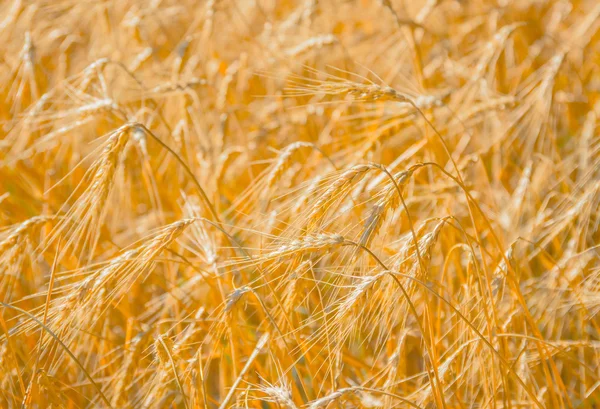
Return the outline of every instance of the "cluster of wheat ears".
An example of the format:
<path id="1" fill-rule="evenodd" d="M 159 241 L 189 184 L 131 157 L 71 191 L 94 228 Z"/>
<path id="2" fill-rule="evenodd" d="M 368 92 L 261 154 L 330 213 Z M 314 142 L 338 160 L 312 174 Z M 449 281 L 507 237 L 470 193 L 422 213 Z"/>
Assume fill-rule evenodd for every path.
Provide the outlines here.
<path id="1" fill-rule="evenodd" d="M 444 409 L 599 408 L 600 398 L 600 4 L 595 0 L 112 0 L 7 0 L 0 2 L 0 408 L 401 408 Z"/>

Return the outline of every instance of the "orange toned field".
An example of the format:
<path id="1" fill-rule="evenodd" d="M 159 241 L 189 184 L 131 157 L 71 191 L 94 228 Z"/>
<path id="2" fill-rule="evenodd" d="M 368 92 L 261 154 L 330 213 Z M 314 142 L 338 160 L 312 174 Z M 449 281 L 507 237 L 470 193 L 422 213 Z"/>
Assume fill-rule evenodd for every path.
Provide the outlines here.
<path id="1" fill-rule="evenodd" d="M 247 408 L 600 409 L 600 4 L 595 0 L 151 0 L 3 0 L 0 11 L 0 408 Z"/>

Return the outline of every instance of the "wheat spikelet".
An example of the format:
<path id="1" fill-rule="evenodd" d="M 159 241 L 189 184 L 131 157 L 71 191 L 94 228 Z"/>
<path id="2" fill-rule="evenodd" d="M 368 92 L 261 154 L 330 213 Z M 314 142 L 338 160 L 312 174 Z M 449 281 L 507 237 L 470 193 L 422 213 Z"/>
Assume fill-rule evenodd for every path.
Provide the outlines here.
<path id="1" fill-rule="evenodd" d="M 205 8 L 205 13 L 206 19 L 204 23 L 203 32 L 204 36 L 207 37 L 211 35 L 213 31 L 214 17 L 216 12 L 216 8 L 218 1 L 216 0 L 208 0 L 205 5 L 206 9 Z"/>
<path id="2" fill-rule="evenodd" d="M 415 239 L 410 235 L 409 239 L 399 254 L 399 259 L 394 265 L 394 269 L 403 272 L 408 271 L 409 276 L 417 273 L 417 279 L 428 273 L 421 269 L 419 258 L 425 263 L 425 267 L 431 256 L 431 250 L 437 241 L 441 229 L 446 222 L 443 218 L 434 227 L 432 231 L 422 234 L 422 231 L 426 228 L 426 224 L 422 226 L 416 231 L 417 241 L 415 246 Z"/>
<path id="3" fill-rule="evenodd" d="M 61 333 L 69 334 L 70 339 L 78 335 L 72 331 L 72 324 L 81 319 L 81 315 L 96 309 L 104 310 L 103 305 L 108 302 L 118 302 L 138 279 L 149 271 L 162 251 L 181 235 L 188 226 L 193 223 L 195 219 L 184 219 L 164 227 L 151 238 L 147 240 L 138 247 L 127 251 L 111 260 L 103 267 L 91 272 L 85 279 L 67 286 L 69 290 L 64 297 L 53 300 L 48 315 L 49 322 L 56 323 Z M 93 327 L 101 317 L 97 316 L 96 318 L 90 317 L 84 322 L 86 326 Z M 23 331 L 33 328 L 32 324 L 26 324 L 19 329 Z M 56 291 L 63 292 L 63 288 Z"/>
<path id="4" fill-rule="evenodd" d="M 284 311 L 290 312 L 297 305 L 296 302 L 299 293 L 297 289 L 298 280 L 305 271 L 311 269 L 313 263 L 309 258 L 298 265 L 294 270 L 290 277 L 283 294 L 284 303 L 283 305 Z"/>
<path id="5" fill-rule="evenodd" d="M 344 96 L 348 96 L 354 100 L 359 101 L 392 101 L 408 103 L 412 101 L 409 97 L 390 87 L 381 86 L 376 84 L 365 84 L 348 81 L 315 81 L 316 86 L 310 83 L 295 87 L 290 87 L 289 91 L 294 91 L 301 95 L 302 92 L 319 93 L 329 95 Z"/>
<path id="6" fill-rule="evenodd" d="M 242 150 L 238 148 L 233 148 L 227 150 L 220 155 L 219 167 L 216 173 L 215 182 L 217 189 L 223 184 L 223 180 L 226 172 L 229 167 L 233 162 L 242 152 Z"/>
<path id="7" fill-rule="evenodd" d="M 206 80 L 199 78 L 190 78 L 192 79 L 166 83 L 164 84 L 158 85 L 148 90 L 148 94 L 151 95 L 164 97 L 168 96 L 173 93 L 180 91 L 184 91 L 189 88 L 193 88 L 202 85 L 206 85 Z"/>
<path id="8" fill-rule="evenodd" d="M 99 236 L 99 229 L 106 215 L 105 206 L 113 185 L 118 166 L 120 162 L 119 158 L 127 142 L 129 125 L 126 125 L 114 132 L 109 138 L 99 158 L 94 163 L 86 174 L 85 180 L 89 180 L 89 185 L 65 215 L 62 222 L 57 225 L 50 238 L 49 243 L 55 241 L 57 237 L 65 231 L 69 232 L 72 236 L 66 246 L 74 246 L 82 251 L 89 250 L 93 252 Z"/>
<path id="9" fill-rule="evenodd" d="M 226 313 L 231 311 L 234 306 L 241 298 L 245 293 L 250 292 L 252 291 L 250 287 L 244 287 L 235 290 L 228 295 L 225 307 L 225 311 Z"/>
<path id="10" fill-rule="evenodd" d="M 350 310 L 356 303 L 365 292 L 370 288 L 372 284 L 378 281 L 379 279 L 387 274 L 387 272 L 381 272 L 375 275 L 363 277 L 344 301 L 339 305 L 336 320 L 340 321 Z"/>
<path id="11" fill-rule="evenodd" d="M 309 185 L 307 186 L 306 191 L 302 196 L 297 199 L 291 210 L 293 213 L 297 213 L 310 199 L 318 190 L 323 181 L 323 176 L 317 176 L 313 178 Z"/>
<path id="12" fill-rule="evenodd" d="M 314 147 L 311 143 L 304 142 L 295 142 L 287 146 L 282 151 L 278 157 L 276 163 L 266 177 L 267 181 L 267 189 L 271 189 L 274 185 L 281 177 L 285 171 L 289 168 L 292 159 L 295 153 L 300 149 L 306 147 Z"/>
<path id="13" fill-rule="evenodd" d="M 47 223 L 54 221 L 56 217 L 48 216 L 35 216 L 7 229 L 0 234 L 0 296 L 7 301 L 16 296 L 15 291 L 17 290 L 15 286 L 19 287 L 19 282 L 28 281 L 32 279 L 29 275 L 25 275 L 22 269 L 23 265 L 27 259 L 34 260 L 38 253 L 33 244 L 36 240 L 33 239 L 34 234 L 37 229 Z"/>
<path id="14" fill-rule="evenodd" d="M 238 60 L 231 64 L 227 69 L 225 75 L 221 81 L 219 89 L 218 96 L 216 101 L 216 105 L 217 109 L 223 111 L 225 107 L 227 98 L 231 83 L 233 82 L 235 75 L 239 72 L 241 65 L 240 60 Z"/>
<path id="15" fill-rule="evenodd" d="M 291 255 L 296 253 L 311 252 L 311 251 L 324 250 L 340 245 L 344 243 L 344 237 L 338 234 L 333 234 L 319 233 L 321 234 L 305 236 L 300 240 L 295 240 L 288 244 L 284 244 L 275 250 L 265 254 L 260 258 L 265 259 L 275 259 Z"/>
<path id="16" fill-rule="evenodd" d="M 173 341 L 168 337 L 163 334 L 157 337 L 154 343 L 154 350 L 157 357 L 160 365 L 170 369 L 170 356 L 172 355 L 173 345 Z"/>
<path id="17" fill-rule="evenodd" d="M 0 242 L 0 253 L 4 253 L 11 247 L 17 244 L 20 238 L 26 235 L 30 234 L 31 229 L 33 229 L 57 218 L 53 216 L 35 216 L 17 225 L 10 228 L 5 232 L 3 232 L 3 236 L 4 236 Z"/>
<path id="18" fill-rule="evenodd" d="M 81 83 L 79 88 L 84 92 L 87 90 L 91 83 L 99 74 L 106 66 L 110 61 L 109 59 L 105 58 L 100 58 L 94 62 L 84 69 L 83 74 L 83 79 Z"/>
<path id="19" fill-rule="evenodd" d="M 319 197 L 317 201 L 313 204 L 310 212 L 307 217 L 310 227 L 314 226 L 324 215 L 332 201 L 339 195 L 342 195 L 345 191 L 351 187 L 352 183 L 362 176 L 372 168 L 370 165 L 357 165 L 343 172 L 337 177 L 333 181 L 323 193 Z"/>
<path id="20" fill-rule="evenodd" d="M 267 402 L 274 402 L 283 407 L 289 409 L 297 409 L 297 407 L 292 399 L 291 393 L 290 386 L 285 384 L 279 385 L 270 385 L 269 384 L 260 387 L 260 390 L 265 393 L 269 397 L 267 398 L 260 399 Z"/>
<path id="21" fill-rule="evenodd" d="M 132 381 L 138 360 L 142 352 L 142 336 L 135 336 L 129 346 L 132 350 L 127 352 L 127 354 L 122 364 L 122 374 L 118 379 L 115 385 L 111 405 L 117 407 L 122 404 L 126 400 L 125 396 L 127 389 L 131 387 L 131 381 Z"/>
<path id="22" fill-rule="evenodd" d="M 353 388 L 344 388 L 336 390 L 328 395 L 316 400 L 312 401 L 309 405 L 309 409 L 316 409 L 328 406 L 332 402 L 338 399 L 347 393 L 353 392 Z"/>
<path id="23" fill-rule="evenodd" d="M 312 37 L 293 47 L 288 49 L 284 52 L 286 56 L 290 57 L 294 57 L 310 51 L 314 49 L 320 49 L 328 45 L 336 44 L 337 40 L 336 37 L 330 34 L 321 35 Z"/>

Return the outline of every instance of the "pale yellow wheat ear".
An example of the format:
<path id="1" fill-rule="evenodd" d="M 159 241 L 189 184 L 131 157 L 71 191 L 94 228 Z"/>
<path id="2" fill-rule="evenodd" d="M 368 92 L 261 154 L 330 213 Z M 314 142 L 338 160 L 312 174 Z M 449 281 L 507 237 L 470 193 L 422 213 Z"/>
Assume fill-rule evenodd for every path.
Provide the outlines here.
<path id="1" fill-rule="evenodd" d="M 315 228 L 325 215 L 333 204 L 339 199 L 344 197 L 352 187 L 354 182 L 363 177 L 372 167 L 369 165 L 356 165 L 342 172 L 335 176 L 327 188 L 312 205 L 310 212 L 307 217 L 307 230 L 309 231 Z"/>
<path id="2" fill-rule="evenodd" d="M 380 0 L 141 1 L 0 0 L 0 408 L 332 409 L 336 408 L 427 409 L 591 409 L 600 406 L 600 72 L 600 3 L 596 0 L 504 0 L 500 1 Z"/>
<path id="3" fill-rule="evenodd" d="M 80 334 L 73 330 L 74 323 L 78 322 L 86 315 L 86 322 L 80 322 L 82 326 L 93 327 L 111 305 L 116 305 L 121 301 L 136 282 L 142 281 L 156 263 L 161 252 L 175 241 L 194 220 L 190 219 L 185 219 L 163 227 L 140 243 L 138 247 L 128 250 L 99 266 L 82 272 L 86 278 L 56 289 L 62 296 L 52 300 L 48 314 L 50 325 L 68 340 L 76 339 Z M 18 329 L 26 332 L 32 327 L 28 324 Z M 90 314 L 95 310 L 96 315 Z"/>
<path id="4" fill-rule="evenodd" d="M 312 147 L 313 145 L 309 143 L 305 142 L 296 142 L 289 145 L 282 151 L 273 167 L 267 176 L 267 188 L 269 189 L 273 188 L 274 184 L 280 179 L 282 175 L 287 169 L 290 165 L 293 156 L 299 149 L 303 148 Z"/>
<path id="5" fill-rule="evenodd" d="M 128 124 L 113 132 L 106 141 L 98 157 L 84 176 L 82 181 L 83 191 L 74 204 L 69 209 L 64 216 L 64 221 L 57 226 L 49 238 L 51 244 L 59 235 L 69 237 L 65 244 L 65 248 L 73 247 L 74 251 L 83 253 L 88 259 L 92 259 L 107 212 L 106 206 L 115 183 L 121 161 L 120 157 L 128 140 L 129 128 Z"/>
<path id="6" fill-rule="evenodd" d="M 257 392 L 261 392 L 264 396 L 255 398 L 259 401 L 274 403 L 286 409 L 298 409 L 292 398 L 291 391 L 291 385 L 290 385 L 284 381 L 276 384 L 271 384 L 265 380 L 256 388 Z"/>
<path id="7" fill-rule="evenodd" d="M 35 235 L 40 234 L 40 230 L 45 226 L 49 225 L 56 222 L 57 218 L 52 216 L 35 216 L 16 225 L 10 226 L 0 233 L 0 262 L 2 266 L 0 268 L 0 294 L 1 298 L 7 301 L 25 296 L 23 292 L 25 286 L 22 280 L 32 280 L 31 275 L 23 275 L 27 270 L 23 271 L 23 266 L 27 259 L 32 260 L 36 257 L 36 241 Z"/>

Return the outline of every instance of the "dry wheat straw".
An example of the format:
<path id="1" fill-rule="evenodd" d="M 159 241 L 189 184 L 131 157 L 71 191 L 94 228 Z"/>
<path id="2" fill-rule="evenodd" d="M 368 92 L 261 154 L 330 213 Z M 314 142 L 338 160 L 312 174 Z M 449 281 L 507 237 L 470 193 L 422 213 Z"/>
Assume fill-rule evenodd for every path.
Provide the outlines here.
<path id="1" fill-rule="evenodd" d="M 270 336 L 268 332 L 260 337 L 255 347 L 242 370 L 230 388 L 228 393 L 220 404 L 219 409 L 224 409 L 235 393 L 237 388 L 243 377 L 249 370 L 251 365 L 268 341 Z"/>

